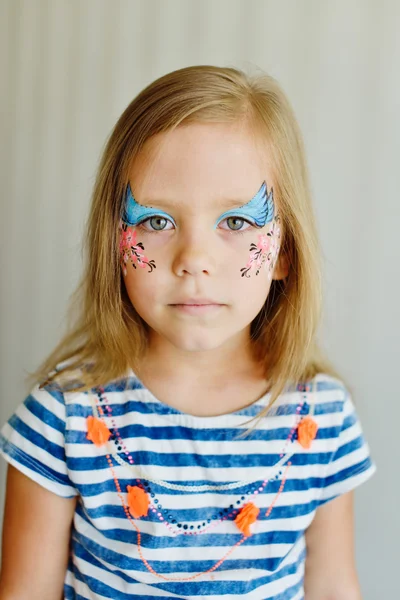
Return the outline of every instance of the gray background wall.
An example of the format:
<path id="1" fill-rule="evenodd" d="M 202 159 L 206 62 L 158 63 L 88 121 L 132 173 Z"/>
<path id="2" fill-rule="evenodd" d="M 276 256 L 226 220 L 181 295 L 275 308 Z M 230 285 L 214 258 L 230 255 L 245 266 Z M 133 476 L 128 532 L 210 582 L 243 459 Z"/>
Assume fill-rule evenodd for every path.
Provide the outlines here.
<path id="1" fill-rule="evenodd" d="M 98 159 L 108 132 L 124 108 L 142 87 L 162 74 L 185 65 L 207 63 L 253 69 L 257 66 L 277 77 L 291 98 L 305 137 L 326 268 L 326 301 L 322 337 L 332 359 L 353 386 L 358 410 L 379 472 L 357 491 L 357 558 L 365 600 L 397 598 L 397 541 L 400 536 L 396 458 L 398 451 L 399 394 L 395 378 L 399 355 L 399 243 L 400 71 L 400 3 L 396 0 L 263 0 L 0 0 L 1 121 L 2 137 L 0 168 L 1 194 L 0 421 L 4 422 L 25 395 L 24 375 L 34 369 L 60 338 L 68 298 L 77 281 L 81 266 L 80 241 Z M 5 465 L 0 463 L 0 508 L 3 502 Z"/>

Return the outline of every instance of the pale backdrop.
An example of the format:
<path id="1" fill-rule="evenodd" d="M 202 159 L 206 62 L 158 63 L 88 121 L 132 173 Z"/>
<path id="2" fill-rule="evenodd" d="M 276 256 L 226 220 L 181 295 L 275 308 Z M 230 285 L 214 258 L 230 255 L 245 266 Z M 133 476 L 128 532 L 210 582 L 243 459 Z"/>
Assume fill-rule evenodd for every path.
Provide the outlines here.
<path id="1" fill-rule="evenodd" d="M 60 337 L 66 304 L 81 269 L 80 241 L 99 154 L 114 122 L 139 89 L 160 75 L 182 66 L 207 63 L 251 69 L 258 67 L 277 77 L 290 97 L 304 133 L 326 266 L 324 340 L 333 360 L 353 386 L 358 410 L 379 472 L 357 492 L 357 559 L 365 600 L 397 598 L 400 527 L 398 514 L 397 443 L 400 414 L 396 374 L 399 368 L 399 269 L 400 73 L 400 3 L 396 0 L 242 0 L 0 0 L 1 121 L 2 125 L 1 162 L 1 325 L 0 422 L 5 421 L 25 394 L 24 374 L 35 368 Z M 5 464 L 0 463 L 0 508 L 4 490 Z"/>

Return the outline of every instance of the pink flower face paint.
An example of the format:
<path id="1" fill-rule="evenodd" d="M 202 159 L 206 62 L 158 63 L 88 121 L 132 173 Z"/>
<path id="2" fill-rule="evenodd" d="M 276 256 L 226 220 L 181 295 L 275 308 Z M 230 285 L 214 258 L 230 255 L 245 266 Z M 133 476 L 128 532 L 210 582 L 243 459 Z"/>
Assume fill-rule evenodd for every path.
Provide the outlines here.
<path id="1" fill-rule="evenodd" d="M 143 254 L 144 248 L 142 243 L 137 241 L 137 236 L 136 231 L 133 230 L 121 221 L 120 228 L 120 244 L 119 248 L 120 252 L 121 265 L 124 276 L 127 276 L 127 263 L 130 262 L 135 270 L 138 267 L 143 269 L 147 267 L 150 268 L 148 272 L 152 272 L 156 267 L 154 260 L 150 260 Z"/>
<path id="2" fill-rule="evenodd" d="M 280 216 L 277 215 L 269 231 L 265 234 L 259 235 L 257 244 L 252 243 L 250 247 L 250 255 L 246 266 L 240 269 L 242 278 L 243 276 L 249 278 L 251 273 L 255 271 L 255 275 L 257 276 L 263 266 L 268 272 L 268 279 L 271 280 L 273 271 L 279 251 L 280 245 L 279 241 L 281 236 L 280 220 Z"/>

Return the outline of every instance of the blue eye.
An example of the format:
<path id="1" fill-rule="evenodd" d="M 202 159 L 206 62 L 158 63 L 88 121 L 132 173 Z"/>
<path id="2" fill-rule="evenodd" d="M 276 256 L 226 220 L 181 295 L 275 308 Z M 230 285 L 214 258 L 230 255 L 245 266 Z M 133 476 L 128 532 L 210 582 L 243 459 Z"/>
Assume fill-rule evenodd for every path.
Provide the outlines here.
<path id="1" fill-rule="evenodd" d="M 137 226 L 142 228 L 146 231 L 151 233 L 158 231 L 166 231 L 171 230 L 171 227 L 166 227 L 168 223 L 173 227 L 173 223 L 167 219 L 161 216 L 157 216 L 150 217 L 137 224 Z M 148 229 L 147 225 L 151 226 Z"/>
<path id="2" fill-rule="evenodd" d="M 226 222 L 229 228 L 222 227 L 222 229 L 233 232 L 243 232 L 253 226 L 253 224 L 245 219 L 241 217 L 237 216 L 232 216 L 222 220 L 219 224 Z M 247 227 L 243 227 L 244 224 Z"/>

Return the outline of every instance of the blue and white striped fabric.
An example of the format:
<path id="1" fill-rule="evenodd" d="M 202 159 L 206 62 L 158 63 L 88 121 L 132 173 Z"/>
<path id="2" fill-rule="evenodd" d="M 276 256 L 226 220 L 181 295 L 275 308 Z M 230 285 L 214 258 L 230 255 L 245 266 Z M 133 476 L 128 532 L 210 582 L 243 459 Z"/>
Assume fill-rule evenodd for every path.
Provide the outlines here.
<path id="1" fill-rule="evenodd" d="M 249 407 L 230 414 L 213 417 L 199 417 L 185 414 L 160 402 L 130 372 L 127 378 L 106 386 L 101 400 L 95 392 L 61 392 L 55 388 L 34 389 L 1 430 L 0 449 L 7 461 L 55 494 L 66 497 L 78 496 L 72 531 L 72 552 L 65 580 L 65 599 L 127 600 L 135 598 L 226 599 L 246 598 L 250 600 L 300 600 L 304 598 L 305 532 L 321 504 L 356 487 L 371 476 L 375 470 L 350 396 L 341 382 L 321 373 L 310 383 L 313 391 L 304 393 L 304 386 L 287 389 L 269 413 L 248 437 L 237 438 L 248 426 L 248 420 L 258 414 L 268 403 L 269 393 Z M 136 519 L 123 507 L 128 505 L 127 486 L 142 486 L 151 502 L 148 515 Z M 87 439 L 88 416 L 100 417 L 111 432 L 111 438 L 101 447 Z M 299 443 L 297 424 L 310 413 L 318 426 L 317 436 L 308 449 Z M 261 510 L 247 537 L 234 521 L 242 507 L 251 503 Z"/>

